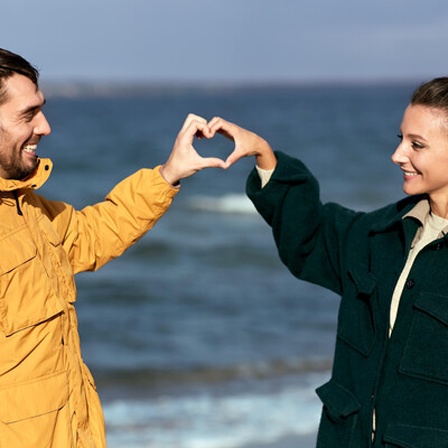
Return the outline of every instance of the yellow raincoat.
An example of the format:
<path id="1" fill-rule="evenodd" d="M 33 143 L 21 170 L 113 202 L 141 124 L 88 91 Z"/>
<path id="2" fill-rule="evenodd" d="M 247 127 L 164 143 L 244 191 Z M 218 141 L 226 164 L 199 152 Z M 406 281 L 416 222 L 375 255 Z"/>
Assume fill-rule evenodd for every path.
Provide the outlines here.
<path id="1" fill-rule="evenodd" d="M 106 446 L 103 413 L 91 374 L 82 361 L 74 303 L 76 299 L 75 274 L 82 271 L 95 270 L 122 253 L 148 231 L 169 207 L 177 191 L 162 178 L 158 169 L 143 169 L 121 182 L 110 192 L 105 201 L 78 211 L 66 203 L 49 201 L 33 192 L 48 179 L 52 166 L 50 159 L 41 159 L 37 171 L 24 181 L 0 179 L 0 448 L 101 448 Z"/>

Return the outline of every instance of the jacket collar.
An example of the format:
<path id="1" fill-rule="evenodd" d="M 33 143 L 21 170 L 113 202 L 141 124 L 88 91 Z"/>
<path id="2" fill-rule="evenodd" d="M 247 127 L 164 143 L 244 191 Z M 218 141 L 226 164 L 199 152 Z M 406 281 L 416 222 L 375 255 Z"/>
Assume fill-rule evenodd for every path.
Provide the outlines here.
<path id="1" fill-rule="evenodd" d="M 382 232 L 380 231 L 386 230 L 401 221 L 407 219 L 412 219 L 416 221 L 420 226 L 424 226 L 431 211 L 430 205 L 428 197 L 425 195 L 423 196 L 415 197 L 419 200 L 412 202 L 414 203 L 410 202 L 408 206 L 404 208 L 402 212 L 397 214 L 391 219 L 380 224 L 375 227 L 375 231 Z M 448 233 L 448 225 L 442 231 L 444 235 Z"/>
<path id="2" fill-rule="evenodd" d="M 416 196 L 413 196 L 406 198 L 390 207 L 384 218 L 372 227 L 373 232 L 378 233 L 384 232 L 403 222 L 404 219 L 415 220 L 419 224 L 423 225 L 426 217 L 430 210 L 429 201 L 427 195 L 420 195 Z"/>
<path id="3" fill-rule="evenodd" d="M 4 191 L 4 192 L 17 190 L 20 189 L 38 189 L 46 182 L 50 175 L 53 167 L 51 160 L 46 158 L 40 159 L 37 167 L 35 171 L 26 178 L 22 180 L 9 179 L 5 179 L 0 177 L 0 191 Z"/>
<path id="4" fill-rule="evenodd" d="M 413 208 L 406 214 L 403 217 L 403 219 L 408 217 L 416 219 L 420 222 L 422 226 L 425 224 L 431 212 L 430 204 L 428 199 L 422 200 Z M 442 229 L 442 235 L 448 234 L 448 225 Z"/>

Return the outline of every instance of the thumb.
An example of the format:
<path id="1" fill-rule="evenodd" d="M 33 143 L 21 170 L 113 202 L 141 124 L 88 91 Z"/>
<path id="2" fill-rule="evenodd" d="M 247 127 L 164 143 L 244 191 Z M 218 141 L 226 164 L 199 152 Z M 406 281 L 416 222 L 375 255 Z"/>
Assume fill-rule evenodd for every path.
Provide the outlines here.
<path id="1" fill-rule="evenodd" d="M 215 157 L 210 157 L 206 158 L 203 158 L 203 166 L 199 169 L 210 168 L 220 168 L 225 169 L 228 167 L 227 162 Z"/>
<path id="2" fill-rule="evenodd" d="M 243 155 L 238 154 L 237 149 L 236 147 L 233 152 L 227 157 L 226 162 L 227 167 L 229 167 L 243 157 L 241 156 Z"/>

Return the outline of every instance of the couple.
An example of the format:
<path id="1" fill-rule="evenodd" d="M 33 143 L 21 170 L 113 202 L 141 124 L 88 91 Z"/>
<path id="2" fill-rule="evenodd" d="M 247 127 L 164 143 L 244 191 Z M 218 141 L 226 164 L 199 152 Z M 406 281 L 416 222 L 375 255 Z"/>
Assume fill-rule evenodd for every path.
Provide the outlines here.
<path id="1" fill-rule="evenodd" d="M 254 155 L 256 167 L 248 177 L 247 193 L 264 219 L 271 225 L 281 259 L 295 276 L 330 289 L 341 296 L 335 358 L 331 380 L 316 390 L 324 405 L 317 444 L 322 448 L 401 447 L 448 447 L 448 275 L 448 245 L 445 239 L 448 228 L 448 78 L 438 78 L 417 88 L 404 114 L 399 136 L 400 141 L 392 159 L 403 171 L 405 199 L 372 213 L 354 212 L 336 204 L 321 204 L 317 181 L 301 162 L 273 149 L 260 136 L 218 117 L 208 121 L 195 115 L 188 116 L 163 167 L 142 169 L 118 184 L 102 202 L 78 211 L 65 202 L 50 201 L 34 192 L 50 177 L 52 162 L 35 154 L 41 139 L 52 132 L 43 112 L 45 99 L 38 85 L 38 71 L 19 55 L 0 49 L 0 296 L 0 446 L 11 448 L 102 448 L 106 446 L 103 414 L 92 376 L 82 360 L 75 309 L 76 291 L 73 274 L 98 268 L 118 256 L 145 234 L 169 208 L 183 178 L 207 167 L 227 169 L 240 158 Z M 194 148 L 194 137 L 212 139 L 217 132 L 233 140 L 235 148 L 226 161 L 199 155 Z"/>

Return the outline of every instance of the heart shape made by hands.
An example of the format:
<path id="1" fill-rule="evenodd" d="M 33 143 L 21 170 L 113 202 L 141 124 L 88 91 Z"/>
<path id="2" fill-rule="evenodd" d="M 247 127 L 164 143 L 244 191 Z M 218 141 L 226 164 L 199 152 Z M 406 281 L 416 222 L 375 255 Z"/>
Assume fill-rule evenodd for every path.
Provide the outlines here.
<path id="1" fill-rule="evenodd" d="M 201 131 L 198 131 L 195 136 L 194 147 L 198 154 L 202 157 L 215 157 L 219 158 L 224 162 L 230 154 L 235 151 L 235 146 L 228 138 L 221 138 L 225 136 L 219 132 L 210 137 L 206 137 Z M 212 143 L 211 140 L 215 140 Z"/>

